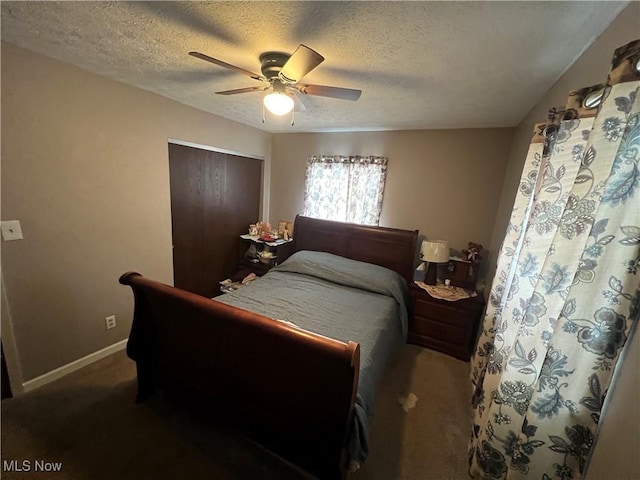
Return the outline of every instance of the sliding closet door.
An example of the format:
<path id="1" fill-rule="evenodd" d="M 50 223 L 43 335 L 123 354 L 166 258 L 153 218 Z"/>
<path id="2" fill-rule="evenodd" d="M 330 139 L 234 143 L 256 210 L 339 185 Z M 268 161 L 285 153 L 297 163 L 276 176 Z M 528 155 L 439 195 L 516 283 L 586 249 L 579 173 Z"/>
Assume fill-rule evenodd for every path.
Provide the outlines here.
<path id="1" fill-rule="evenodd" d="M 209 297 L 218 293 L 218 282 L 228 277 L 237 268 L 239 235 L 247 231 L 248 225 L 259 220 L 259 213 L 262 161 L 243 157 L 169 143 L 169 158 L 173 244 L 174 286 Z"/>

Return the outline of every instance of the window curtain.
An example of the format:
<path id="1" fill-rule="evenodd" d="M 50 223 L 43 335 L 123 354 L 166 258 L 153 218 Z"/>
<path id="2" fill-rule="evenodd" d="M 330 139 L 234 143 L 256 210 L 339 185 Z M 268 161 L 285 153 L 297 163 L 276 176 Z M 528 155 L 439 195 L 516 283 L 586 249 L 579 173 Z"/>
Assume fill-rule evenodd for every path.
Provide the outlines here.
<path id="1" fill-rule="evenodd" d="M 603 403 L 621 353 L 640 317 L 640 103 L 637 99 L 640 82 L 640 40 L 615 50 L 607 83 L 573 92 L 563 110 L 551 109 L 548 123 L 536 125 L 507 231 L 500 252 L 482 330 L 472 364 L 474 423 L 469 449 L 470 473 L 475 478 L 507 479 L 528 478 L 539 480 L 582 478 L 596 436 Z M 595 108 L 586 108 L 585 103 L 598 97 L 602 91 L 603 101 Z"/>
<path id="2" fill-rule="evenodd" d="M 305 198 L 305 215 L 310 217 L 368 225 L 378 225 L 381 212 L 388 159 L 384 157 L 340 156 L 310 156 L 307 160 Z"/>

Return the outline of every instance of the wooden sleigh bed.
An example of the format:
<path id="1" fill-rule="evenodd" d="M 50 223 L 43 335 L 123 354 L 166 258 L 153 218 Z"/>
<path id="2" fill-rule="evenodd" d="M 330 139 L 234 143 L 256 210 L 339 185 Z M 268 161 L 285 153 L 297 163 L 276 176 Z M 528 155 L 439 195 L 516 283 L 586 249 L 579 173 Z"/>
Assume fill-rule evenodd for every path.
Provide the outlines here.
<path id="1" fill-rule="evenodd" d="M 134 317 L 126 354 L 136 362 L 138 382 L 137 402 L 142 402 L 159 387 L 222 412 L 226 420 L 232 419 L 234 427 L 287 461 L 318 478 L 336 479 L 345 477 L 348 459 L 347 442 L 354 414 L 360 369 L 360 345 L 355 341 L 338 341 L 269 317 L 178 289 L 146 278 L 134 271 L 121 276 L 120 283 L 131 286 L 135 300 Z M 295 220 L 293 253 L 302 251 L 325 252 L 354 260 L 384 267 L 400 274 L 407 284 L 412 280 L 418 231 L 363 226 L 320 220 L 299 216 Z"/>

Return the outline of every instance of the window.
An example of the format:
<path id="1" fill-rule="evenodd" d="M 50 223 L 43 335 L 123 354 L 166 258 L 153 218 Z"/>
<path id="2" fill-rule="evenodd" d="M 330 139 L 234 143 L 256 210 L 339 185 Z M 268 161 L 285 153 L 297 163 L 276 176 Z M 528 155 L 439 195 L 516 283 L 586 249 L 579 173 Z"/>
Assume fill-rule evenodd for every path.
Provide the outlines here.
<path id="1" fill-rule="evenodd" d="M 378 225 L 381 212 L 388 159 L 384 157 L 338 156 L 310 156 L 307 162 L 305 194 L 305 207 L 304 214 L 309 217 L 368 225 Z"/>

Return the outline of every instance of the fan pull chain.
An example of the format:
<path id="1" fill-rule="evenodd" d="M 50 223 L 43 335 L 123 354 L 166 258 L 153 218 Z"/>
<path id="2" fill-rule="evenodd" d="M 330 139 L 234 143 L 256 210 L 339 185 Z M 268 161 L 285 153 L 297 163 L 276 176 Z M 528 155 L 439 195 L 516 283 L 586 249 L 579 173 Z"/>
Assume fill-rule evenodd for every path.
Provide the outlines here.
<path id="1" fill-rule="evenodd" d="M 294 116 L 295 109 L 294 107 L 291 111 L 291 126 L 294 126 L 294 119 L 295 121 Z"/>
<path id="2" fill-rule="evenodd" d="M 260 102 L 262 103 L 262 122 L 264 125 L 265 121 L 265 107 L 264 102 Z"/>

